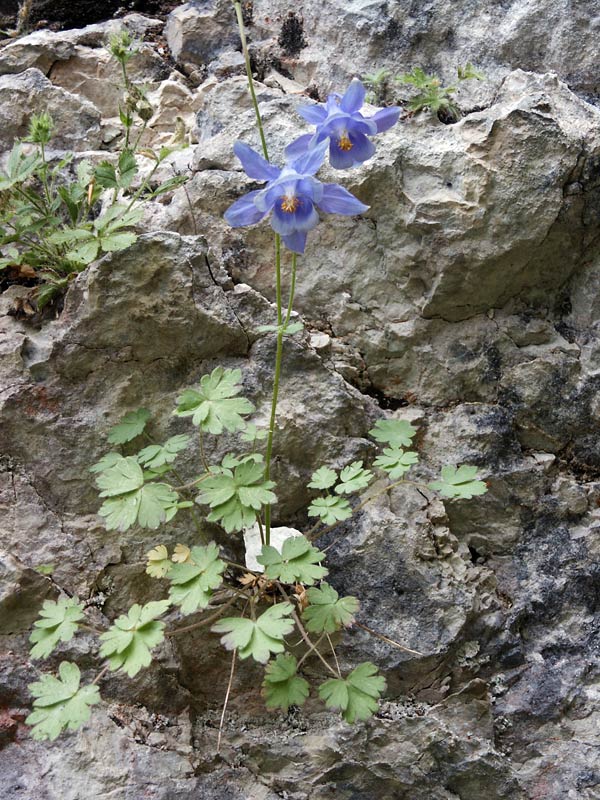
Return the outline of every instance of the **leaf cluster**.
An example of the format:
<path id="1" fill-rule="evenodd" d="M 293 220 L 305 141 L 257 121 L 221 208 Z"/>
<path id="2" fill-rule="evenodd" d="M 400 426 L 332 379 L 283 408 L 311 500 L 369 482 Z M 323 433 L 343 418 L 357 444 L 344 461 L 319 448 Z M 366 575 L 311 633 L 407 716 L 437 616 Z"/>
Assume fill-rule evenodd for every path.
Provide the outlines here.
<path id="1" fill-rule="evenodd" d="M 345 721 L 351 724 L 360 720 L 366 720 L 377 711 L 378 701 L 386 686 L 386 680 L 381 676 L 377 675 L 377 667 L 370 662 L 364 662 L 354 669 L 346 678 L 332 679 L 328 680 L 319 687 L 319 694 L 328 708 L 340 710 Z"/>
<path id="2" fill-rule="evenodd" d="M 196 502 L 209 506 L 212 510 L 207 517 L 208 521 L 219 522 L 228 533 L 252 526 L 264 505 L 276 502 L 276 496 L 272 490 L 276 485 L 272 480 L 264 481 L 264 468 L 260 460 L 246 460 L 233 466 L 239 459 L 224 460 L 218 472 L 213 473 L 201 483 L 201 489 Z M 224 464 L 231 463 L 231 467 Z"/>
<path id="3" fill-rule="evenodd" d="M 135 524 L 143 528 L 157 529 L 161 523 L 173 519 L 179 507 L 179 496 L 168 484 L 159 482 L 146 482 L 142 469 L 136 458 L 115 454 L 108 465 L 97 474 L 96 482 L 100 490 L 100 497 L 106 498 L 99 510 L 99 514 L 104 517 L 107 530 L 117 530 L 124 532 Z"/>
<path id="4" fill-rule="evenodd" d="M 423 69 L 416 67 L 409 72 L 396 77 L 397 82 L 414 87 L 418 93 L 409 101 L 408 108 L 415 113 L 427 108 L 445 122 L 455 122 L 461 117 L 460 110 L 454 98 L 457 88 L 456 84 L 444 87 L 438 76 L 425 73 Z M 474 68 L 470 62 L 464 67 L 458 67 L 457 76 L 459 81 L 472 79 L 483 80 L 485 76 Z"/>

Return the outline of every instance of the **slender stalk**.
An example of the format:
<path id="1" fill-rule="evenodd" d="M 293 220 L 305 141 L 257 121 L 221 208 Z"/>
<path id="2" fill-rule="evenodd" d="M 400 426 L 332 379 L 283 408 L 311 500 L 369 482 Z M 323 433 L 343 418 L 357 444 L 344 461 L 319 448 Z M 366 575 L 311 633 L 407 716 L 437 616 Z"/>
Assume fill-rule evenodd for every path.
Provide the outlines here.
<path id="1" fill-rule="evenodd" d="M 46 197 L 47 204 L 48 208 L 48 212 L 50 212 L 51 200 L 47 177 L 48 164 L 46 160 L 45 147 L 43 140 L 40 144 L 40 149 L 43 166 L 41 171 L 42 181 Z"/>
<path id="2" fill-rule="evenodd" d="M 417 651 L 409 648 L 384 635 L 377 632 L 365 625 L 355 620 L 353 624 L 379 639 L 387 643 L 404 651 L 420 656 L 425 655 Z"/>
<path id="3" fill-rule="evenodd" d="M 290 291 L 287 310 L 284 322 L 284 328 L 286 328 L 289 322 L 293 308 L 293 302 L 295 293 L 296 281 L 297 253 L 293 252 L 292 255 L 291 278 Z"/>
<path id="4" fill-rule="evenodd" d="M 99 635 L 105 632 L 104 630 L 98 629 L 89 625 L 81 623 L 77 623 L 77 627 L 83 630 L 84 630 L 88 631 L 97 635 Z"/>
<path id="5" fill-rule="evenodd" d="M 261 519 L 258 513 L 257 511 L 256 518 L 259 530 L 261 542 L 264 546 L 267 543 L 265 539 L 264 529 L 262 523 Z"/>
<path id="6" fill-rule="evenodd" d="M 276 350 L 275 369 L 268 436 L 266 447 L 264 481 L 270 480 L 272 451 L 276 416 L 282 359 L 284 330 L 282 326 L 283 317 L 282 310 L 281 277 L 281 245 L 280 238 L 277 234 L 275 242 L 276 248 L 276 292 L 278 328 Z M 265 544 L 270 545 L 271 517 L 271 505 L 266 505 L 265 510 Z"/>
<path id="7" fill-rule="evenodd" d="M 101 679 L 105 676 L 109 669 L 109 665 L 106 665 L 101 671 L 95 678 L 92 682 L 92 685 L 99 683 Z"/>
<path id="8" fill-rule="evenodd" d="M 159 167 L 161 162 L 157 160 L 152 169 L 145 179 L 142 182 L 137 190 L 132 197 L 132 198 L 126 209 L 125 213 L 129 211 L 140 196 L 143 192 L 149 185 L 150 181 Z"/>
<path id="9" fill-rule="evenodd" d="M 233 649 L 232 658 L 229 678 L 220 721 L 217 744 L 217 754 L 219 754 L 220 750 L 222 734 L 225 716 L 233 681 L 236 661 L 237 649 Z"/>
<path id="10" fill-rule="evenodd" d="M 264 157 L 269 160 L 268 150 L 263 128 L 262 120 L 258 105 L 253 79 L 249 52 L 245 32 L 241 2 L 240 0 L 234 0 L 234 5 L 237 18 L 243 56 L 244 56 L 249 89 L 254 109 Z"/>
<path id="11" fill-rule="evenodd" d="M 326 634 L 327 639 L 331 649 L 335 662 L 337 671 L 340 678 L 341 679 L 342 677 L 338 659 L 337 656 L 333 643 L 329 635 L 330 634 Z"/>
<path id="12" fill-rule="evenodd" d="M 289 321 L 292 309 L 296 274 L 296 257 L 294 253 L 292 264 L 292 280 L 290 294 L 285 323 L 283 321 L 283 314 L 281 284 L 281 237 L 276 233 L 275 238 L 275 256 L 277 320 L 278 327 L 275 368 L 269 428 L 266 450 L 264 479 L 270 481 L 272 452 L 279 388 L 285 327 Z M 255 114 L 257 126 L 265 159 L 269 162 L 269 154 L 261 115 L 256 95 L 249 52 L 245 32 L 242 9 L 241 0 L 233 0 L 237 19 L 242 50 L 245 62 L 249 90 Z M 265 543 L 270 545 L 271 519 L 271 508 L 268 504 L 265 508 Z"/>
<path id="13" fill-rule="evenodd" d="M 327 634 L 323 633 L 316 642 L 311 645 L 311 646 L 298 661 L 297 668 L 299 670 L 304 661 L 310 656 L 313 651 L 317 649 L 322 640 L 324 639 Z"/>
<path id="14" fill-rule="evenodd" d="M 228 602 L 224 604 L 213 614 L 208 617 L 203 619 L 198 622 L 170 631 L 166 632 L 166 636 L 171 637 L 179 635 L 183 633 L 187 633 L 196 629 L 207 625 L 220 618 L 226 610 L 234 604 L 237 599 L 237 595 L 234 595 Z"/>
<path id="15" fill-rule="evenodd" d="M 201 476 L 197 479 L 191 482 L 184 484 L 180 486 L 172 487 L 174 491 L 180 492 L 194 487 L 210 476 L 211 473 L 207 472 Z"/>
<path id="16" fill-rule="evenodd" d="M 207 473 L 209 469 L 209 465 L 206 456 L 204 446 L 204 440 L 202 427 L 200 424 L 199 429 L 199 441 L 201 460 L 204 467 Z"/>
<path id="17" fill-rule="evenodd" d="M 277 582 L 277 588 L 284 598 L 293 608 L 291 615 L 304 641 L 310 649 L 309 652 L 314 651 L 317 656 L 328 670 L 335 678 L 339 677 L 337 673 L 325 659 L 310 638 L 301 622 L 299 617 L 290 598 L 281 584 L 282 583 Z"/>

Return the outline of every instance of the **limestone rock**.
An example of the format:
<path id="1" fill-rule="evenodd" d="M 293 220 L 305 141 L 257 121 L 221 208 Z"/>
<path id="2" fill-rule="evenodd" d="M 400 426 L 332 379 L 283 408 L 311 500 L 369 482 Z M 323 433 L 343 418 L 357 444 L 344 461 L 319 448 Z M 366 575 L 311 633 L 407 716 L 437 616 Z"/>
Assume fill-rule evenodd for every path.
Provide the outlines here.
<path id="1" fill-rule="evenodd" d="M 131 14 L 120 20 L 111 20 L 105 23 L 97 24 L 71 30 L 57 32 L 46 30 L 40 30 L 12 40 L 5 40 L 0 47 L 0 74 L 18 73 L 30 68 L 38 69 L 47 75 L 53 66 L 77 56 L 90 50 L 99 55 L 99 51 L 108 43 L 109 37 L 126 27 L 135 35 L 143 36 L 145 32 L 161 23 L 138 14 Z M 152 65 L 152 57 L 146 65 Z M 99 69 L 103 69 L 100 62 Z"/>
<path id="2" fill-rule="evenodd" d="M 165 29 L 165 35 L 173 58 L 180 64 L 204 65 L 216 58 L 222 51 L 236 46 L 238 41 L 233 4 L 225 0 L 193 0 L 177 7 L 170 13 Z"/>
<path id="3" fill-rule="evenodd" d="M 98 149 L 101 141 L 100 124 L 100 114 L 93 104 L 65 90 L 55 87 L 39 70 L 32 68 L 16 75 L 0 75 L 0 147 L 7 151 L 11 148 L 15 139 L 26 135 L 30 118 L 33 113 L 49 112 L 55 123 L 52 146 L 76 151 Z"/>

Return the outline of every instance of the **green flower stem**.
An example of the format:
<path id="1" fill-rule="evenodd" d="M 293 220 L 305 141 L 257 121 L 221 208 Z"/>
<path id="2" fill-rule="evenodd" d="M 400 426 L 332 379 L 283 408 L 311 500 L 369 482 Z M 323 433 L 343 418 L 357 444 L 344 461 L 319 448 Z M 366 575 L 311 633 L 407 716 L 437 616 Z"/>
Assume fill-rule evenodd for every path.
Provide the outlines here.
<path id="1" fill-rule="evenodd" d="M 296 281 L 297 254 L 292 252 L 291 282 L 289 298 L 286 316 L 284 322 L 284 329 L 286 328 L 289 322 L 293 308 L 293 302 L 295 293 Z"/>
<path id="2" fill-rule="evenodd" d="M 157 159 L 155 164 L 150 172 L 145 179 L 144 179 L 139 187 L 132 197 L 132 198 L 124 213 L 127 213 L 132 207 L 146 188 L 160 165 L 161 161 Z"/>
<path id="3" fill-rule="evenodd" d="M 264 477 L 266 481 L 270 480 L 271 461 L 279 388 L 282 358 L 284 330 L 282 326 L 281 264 L 281 248 L 280 237 L 276 235 L 275 243 L 276 251 L 276 295 L 278 328 L 276 349 L 275 372 L 274 376 L 270 418 L 266 449 Z M 271 508 L 270 504 L 265 507 L 265 544 L 270 545 L 271 515 Z"/>
<path id="4" fill-rule="evenodd" d="M 48 213 L 50 213 L 51 200 L 47 177 L 48 165 L 46 158 L 44 141 L 40 142 L 40 143 L 40 150 L 43 166 L 42 171 L 41 169 L 40 173 L 42 177 L 42 181 L 48 207 Z"/>
<path id="5" fill-rule="evenodd" d="M 260 113 L 256 96 L 253 79 L 250 59 L 245 32 L 241 2 L 240 0 L 234 0 L 234 4 L 238 25 L 243 54 L 244 56 L 249 88 L 250 93 L 256 117 L 263 153 L 267 161 L 269 160 L 268 150 Z"/>
<path id="6" fill-rule="evenodd" d="M 292 312 L 296 275 L 296 254 L 292 260 L 292 273 L 290 294 L 285 322 L 283 318 L 281 283 L 281 235 L 275 234 L 275 254 L 277 321 L 279 328 L 277 336 L 276 356 L 269 428 L 266 450 L 265 463 L 265 480 L 270 480 L 272 450 L 276 416 L 282 359 L 283 347 L 283 337 Z M 257 100 L 243 18 L 241 0 L 233 0 L 237 19 L 242 50 L 245 62 L 248 84 L 263 152 L 265 159 L 269 162 L 269 154 L 260 111 Z M 271 508 L 268 504 L 265 508 L 265 544 L 270 545 L 271 517 Z"/>

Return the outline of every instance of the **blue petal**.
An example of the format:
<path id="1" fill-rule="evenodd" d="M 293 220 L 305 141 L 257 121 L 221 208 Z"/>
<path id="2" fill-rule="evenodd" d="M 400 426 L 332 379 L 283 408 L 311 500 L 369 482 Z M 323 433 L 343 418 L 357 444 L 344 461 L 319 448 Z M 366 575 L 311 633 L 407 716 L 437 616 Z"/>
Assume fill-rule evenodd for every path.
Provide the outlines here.
<path id="1" fill-rule="evenodd" d="M 353 155 L 355 166 L 367 160 L 373 156 L 376 149 L 372 141 L 363 134 L 350 131 L 348 135 L 353 146 L 349 152 Z"/>
<path id="2" fill-rule="evenodd" d="M 343 111 L 350 113 L 358 111 L 364 103 L 366 92 L 365 88 L 359 80 L 355 78 L 352 81 L 349 87 L 345 93 L 341 101 L 340 106 Z"/>
<path id="3" fill-rule="evenodd" d="M 282 240 L 285 246 L 292 251 L 300 254 L 304 253 L 307 235 L 307 233 L 302 231 L 295 231 L 297 232 L 282 236 Z"/>
<path id="4" fill-rule="evenodd" d="M 354 157 L 351 150 L 342 150 L 339 146 L 337 136 L 332 136 L 330 140 L 329 154 L 330 158 L 330 165 L 335 169 L 347 169 L 353 167 L 355 164 Z"/>
<path id="5" fill-rule="evenodd" d="M 348 131 L 348 137 L 352 146 L 347 150 L 343 150 L 339 145 L 339 137 L 333 135 L 330 141 L 330 165 L 336 169 L 345 169 L 357 166 L 370 158 L 375 153 L 375 146 L 364 134 Z"/>
<path id="6" fill-rule="evenodd" d="M 311 198 L 313 202 L 318 203 L 323 193 L 323 184 L 317 179 L 311 176 L 305 176 L 298 180 L 296 186 L 296 194 L 299 196 L 305 196 Z"/>
<path id="7" fill-rule="evenodd" d="M 314 207 L 312 200 L 304 197 L 297 197 L 299 204 L 295 212 L 287 212 L 282 210 L 281 205 L 281 199 L 274 204 L 271 220 L 271 225 L 276 232 L 282 235 L 287 236 L 297 231 L 308 231 L 315 227 L 319 221 L 319 217 Z"/>
<path id="8" fill-rule="evenodd" d="M 233 227 L 239 227 L 256 223 L 263 219 L 267 212 L 259 210 L 253 201 L 260 192 L 258 189 L 250 192 L 237 200 L 228 208 L 224 215 L 225 220 Z"/>
<path id="9" fill-rule="evenodd" d="M 325 138 L 318 144 L 309 150 L 303 155 L 293 161 L 290 166 L 300 175 L 314 175 L 322 165 L 327 148 L 327 139 Z"/>
<path id="10" fill-rule="evenodd" d="M 276 179 L 279 175 L 280 169 L 267 161 L 260 155 L 247 145 L 237 140 L 233 148 L 234 152 L 242 164 L 244 170 L 248 176 L 254 179 L 267 181 Z"/>
<path id="11" fill-rule="evenodd" d="M 378 132 L 377 125 L 373 120 L 373 118 L 365 119 L 360 112 L 355 112 L 350 118 L 347 126 L 349 130 L 353 130 L 368 135 L 373 135 Z"/>
<path id="12" fill-rule="evenodd" d="M 377 132 L 382 132 L 392 127 L 398 120 L 401 110 L 399 107 L 387 107 L 389 108 L 384 108 L 377 112 L 374 116 L 370 118 L 377 126 Z"/>
<path id="13" fill-rule="evenodd" d="M 300 116 L 308 122 L 312 124 L 317 125 L 325 120 L 327 116 L 327 112 L 324 106 L 319 104 L 320 105 L 312 105 L 300 106 L 297 110 Z"/>
<path id="14" fill-rule="evenodd" d="M 346 215 L 354 215 L 362 213 L 368 210 L 369 206 L 362 203 L 348 191 L 338 184 L 331 183 L 327 184 L 323 184 L 323 195 L 318 204 L 319 208 L 327 213 Z"/>
<path id="15" fill-rule="evenodd" d="M 285 152 L 285 158 L 289 161 L 297 158 L 303 154 L 309 149 L 311 140 L 314 138 L 313 134 L 305 134 L 299 137 L 286 147 Z"/>

